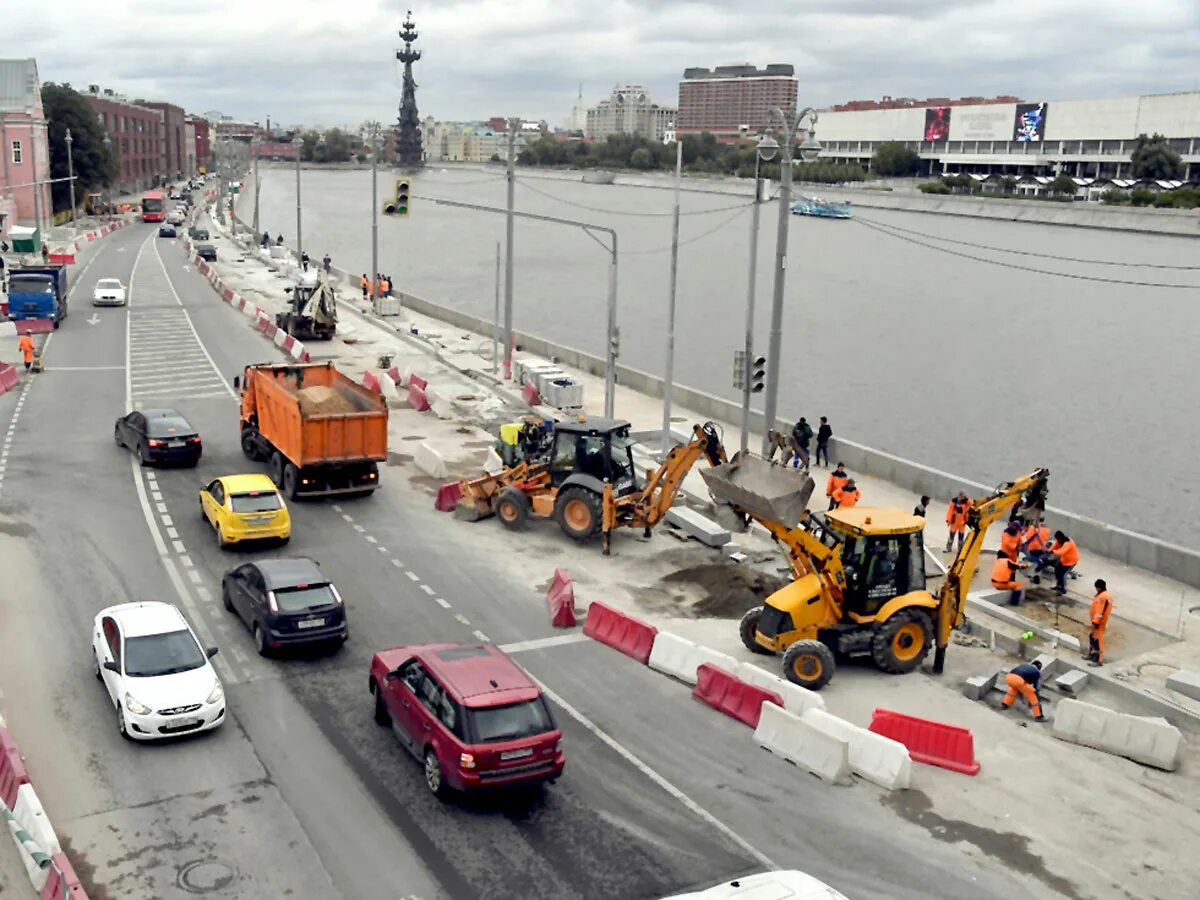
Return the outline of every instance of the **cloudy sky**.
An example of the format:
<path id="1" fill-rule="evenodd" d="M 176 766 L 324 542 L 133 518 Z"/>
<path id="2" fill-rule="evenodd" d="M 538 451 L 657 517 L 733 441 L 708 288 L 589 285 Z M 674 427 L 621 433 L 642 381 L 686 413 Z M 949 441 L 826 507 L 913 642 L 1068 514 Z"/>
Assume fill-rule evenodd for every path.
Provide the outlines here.
<path id="1" fill-rule="evenodd" d="M 660 102 L 674 103 L 684 67 L 777 62 L 795 64 L 803 104 L 817 106 L 884 95 L 916 97 L 1015 94 L 1027 99 L 1063 99 L 1200 89 L 1200 0 L 712 0 L 438 0 L 412 6 L 424 57 L 416 67 L 419 110 L 442 119 L 472 119 L 511 114 L 563 124 L 582 82 L 585 100 L 594 104 L 618 82 L 642 82 Z M 174 102 L 196 112 L 216 110 L 249 120 L 331 125 L 395 119 L 402 74 L 394 56 L 406 4 L 379 0 L 95 0 L 61 3 L 0 0 L 4 54 L 36 57 L 42 80 L 65 81 L 82 90 L 93 82 L 129 95 Z"/>

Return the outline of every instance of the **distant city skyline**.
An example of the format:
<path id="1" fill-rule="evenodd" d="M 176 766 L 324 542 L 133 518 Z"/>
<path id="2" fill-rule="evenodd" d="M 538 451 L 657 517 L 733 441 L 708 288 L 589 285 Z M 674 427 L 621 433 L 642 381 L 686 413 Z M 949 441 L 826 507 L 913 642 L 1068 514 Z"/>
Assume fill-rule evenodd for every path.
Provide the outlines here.
<path id="1" fill-rule="evenodd" d="M 424 56 L 414 69 L 423 111 L 443 120 L 473 120 L 508 114 L 565 125 L 582 84 L 585 105 L 593 106 L 622 82 L 640 83 L 664 104 L 676 104 L 679 80 L 685 67 L 777 62 L 795 65 L 803 105 L 825 106 L 858 99 L 1011 94 L 1037 100 L 1118 96 L 1196 89 L 1195 47 L 1200 45 L 1200 5 L 1186 0 L 1095 0 L 1082 23 L 1075 0 L 1043 0 L 1016 10 L 985 0 L 863 0 L 847 10 L 801 10 L 766 0 L 719 3 L 714 0 L 527 0 L 519 3 L 447 1 L 413 8 Z M 251 6 L 226 0 L 207 3 L 202 14 L 145 0 L 112 0 L 73 9 L 67 22 L 52 5 L 31 6 L 5 22 L 6 45 L 36 59 L 43 80 L 70 83 L 79 90 L 94 82 L 133 97 L 165 101 L 192 110 L 218 110 L 237 119 L 294 123 L 395 122 L 402 83 L 394 55 L 405 7 L 377 0 L 330 6 L 318 0 L 272 0 Z"/>

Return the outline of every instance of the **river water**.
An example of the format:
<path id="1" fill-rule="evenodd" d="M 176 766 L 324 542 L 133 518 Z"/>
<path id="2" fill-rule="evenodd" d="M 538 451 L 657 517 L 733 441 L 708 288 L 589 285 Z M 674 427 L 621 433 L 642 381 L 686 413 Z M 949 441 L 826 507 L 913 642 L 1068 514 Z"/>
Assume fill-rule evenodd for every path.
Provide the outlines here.
<path id="1" fill-rule="evenodd" d="M 860 208 L 851 222 L 791 217 L 784 314 L 780 418 L 828 416 L 836 434 L 985 483 L 997 483 L 1041 466 L 1050 467 L 1053 505 L 1188 546 L 1200 545 L 1200 480 L 1194 456 L 1200 440 L 1197 400 L 1200 389 L 1200 272 L 1098 263 L 1200 265 L 1195 239 Z M 749 186 L 715 180 L 697 185 L 713 193 L 683 192 L 680 234 L 675 373 L 678 382 L 735 400 L 741 396 L 731 385 L 733 351 L 741 347 L 749 261 Z M 437 205 L 432 197 L 503 207 L 506 194 L 502 170 L 430 169 L 414 178 L 412 214 L 405 221 L 379 216 L 380 267 L 405 291 L 487 318 L 492 316 L 496 243 L 504 240 L 504 216 Z M 644 178 L 645 185 L 588 185 L 575 175 L 544 179 L 518 171 L 517 209 L 614 227 L 620 239 L 619 312 L 622 363 L 654 373 L 663 372 L 673 197 L 669 179 Z M 516 220 L 514 327 L 602 356 L 604 351 L 607 252 L 579 228 Z M 370 171 L 303 171 L 304 239 L 310 256 L 356 272 L 370 269 Z M 290 168 L 262 170 L 261 227 L 294 243 L 296 181 Z M 756 351 L 766 354 L 778 206 L 763 206 L 759 244 Z M 998 248 L 1086 260 L 1077 262 L 982 249 Z M 1027 268 L 1122 282 L 1117 284 L 1032 272 Z M 388 193 L 392 176 L 380 172 L 380 195 Z M 1145 286 L 1153 282 L 1188 285 L 1184 290 Z M 921 234 L 884 233 L 873 224 Z"/>

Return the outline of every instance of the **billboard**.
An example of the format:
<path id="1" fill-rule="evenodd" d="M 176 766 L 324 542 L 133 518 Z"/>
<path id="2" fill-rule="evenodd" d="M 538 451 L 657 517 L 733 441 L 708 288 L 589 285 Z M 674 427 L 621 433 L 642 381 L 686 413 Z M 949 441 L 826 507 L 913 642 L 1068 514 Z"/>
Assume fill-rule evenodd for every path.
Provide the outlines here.
<path id="1" fill-rule="evenodd" d="M 1042 103 L 1032 103 L 1016 104 L 1012 140 L 1018 142 L 1040 142 L 1044 140 L 1048 104 Z"/>
<path id="2" fill-rule="evenodd" d="M 924 135 L 923 140 L 933 142 L 949 140 L 950 131 L 951 108 L 946 106 L 930 107 L 925 109 Z"/>
<path id="3" fill-rule="evenodd" d="M 1007 142 L 1011 139 L 1014 117 L 1014 106 L 1010 104 L 990 104 L 986 105 L 962 106 L 955 108 L 950 133 L 950 141 L 1000 141 Z"/>

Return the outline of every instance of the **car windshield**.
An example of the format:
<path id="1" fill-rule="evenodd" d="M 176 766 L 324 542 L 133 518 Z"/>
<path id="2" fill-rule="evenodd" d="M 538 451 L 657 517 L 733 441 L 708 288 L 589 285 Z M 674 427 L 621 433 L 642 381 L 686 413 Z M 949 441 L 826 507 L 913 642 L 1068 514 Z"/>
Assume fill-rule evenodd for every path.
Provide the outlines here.
<path id="1" fill-rule="evenodd" d="M 470 714 L 474 731 L 479 743 L 485 743 L 516 739 L 539 734 L 552 730 L 553 726 L 543 700 L 539 697 L 532 700 L 502 706 L 470 709 Z"/>
<path id="2" fill-rule="evenodd" d="M 120 281 L 116 279 L 100 279 L 97 283 L 97 288 L 107 290 L 116 290 L 121 289 L 122 286 Z"/>
<path id="3" fill-rule="evenodd" d="M 54 295 L 54 287 L 51 282 L 43 278 L 24 278 L 14 275 L 10 280 L 9 289 L 11 293 L 32 294 L 36 293 Z"/>
<path id="4" fill-rule="evenodd" d="M 333 605 L 336 601 L 329 584 L 319 584 L 299 587 L 275 589 L 276 603 L 281 612 L 301 612 Z"/>
<path id="5" fill-rule="evenodd" d="M 231 507 L 233 512 L 240 513 L 251 513 L 278 510 L 282 507 L 282 501 L 277 493 L 264 491 L 253 491 L 255 492 L 237 493 L 231 495 Z"/>
<path id="6" fill-rule="evenodd" d="M 149 419 L 147 423 L 147 435 L 155 437 L 164 437 L 174 435 L 190 435 L 195 431 L 186 420 L 179 416 L 165 416 L 163 417 Z"/>
<path id="7" fill-rule="evenodd" d="M 188 671 L 205 665 L 207 658 L 190 632 L 186 629 L 177 631 L 127 638 L 125 642 L 125 675 L 132 677 L 152 677 Z"/>

